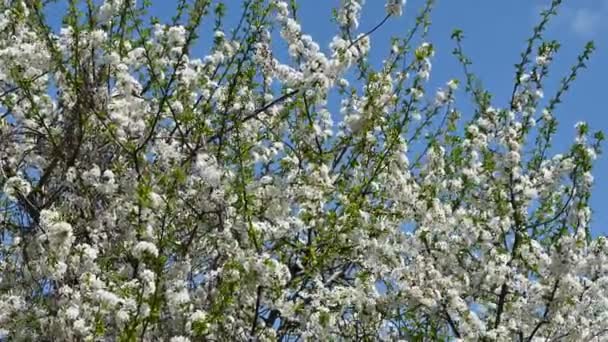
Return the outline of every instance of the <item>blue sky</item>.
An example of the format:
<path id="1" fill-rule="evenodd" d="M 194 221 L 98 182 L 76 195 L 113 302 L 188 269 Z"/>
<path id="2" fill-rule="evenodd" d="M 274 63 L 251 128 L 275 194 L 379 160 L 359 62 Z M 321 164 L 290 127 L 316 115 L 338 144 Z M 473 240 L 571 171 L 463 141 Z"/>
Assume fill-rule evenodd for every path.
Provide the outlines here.
<path id="1" fill-rule="evenodd" d="M 485 88 L 495 95 L 496 107 L 504 106 L 512 88 L 514 71 L 513 65 L 519 61 L 519 55 L 538 20 L 538 13 L 550 4 L 550 0 L 511 0 L 507 1 L 491 0 L 437 0 L 432 19 L 433 23 L 430 33 L 430 40 L 435 46 L 436 50 L 430 84 L 441 85 L 451 78 L 462 78 L 461 68 L 451 53 L 454 47 L 450 37 L 454 28 L 462 29 L 465 34 L 464 49 L 473 62 L 472 69 L 482 81 Z M 545 91 L 546 96 L 551 96 L 562 77 L 566 75 L 587 41 L 594 40 L 597 48 L 587 70 L 583 70 L 555 113 L 560 123 L 558 134 L 555 138 L 555 153 L 565 152 L 574 138 L 574 124 L 579 121 L 587 121 L 593 130 L 602 130 L 608 134 L 608 117 L 601 102 L 603 96 L 607 96 L 605 82 L 608 78 L 608 63 L 601 61 L 608 61 L 608 39 L 600 39 L 608 34 L 608 0 L 565 0 L 558 14 L 549 25 L 545 35 L 546 39 L 558 39 L 563 46 L 554 60 L 550 81 Z M 339 0 L 300 0 L 298 14 L 304 31 L 326 48 L 336 31 L 330 20 L 332 9 L 339 5 Z M 425 0 L 408 0 L 403 17 L 389 21 L 372 36 L 372 63 L 378 63 L 388 50 L 391 36 L 404 35 L 411 26 L 413 19 L 424 4 Z M 608 213 L 604 210 L 608 197 L 608 155 L 601 155 L 596 162 L 594 173 L 595 185 L 592 201 L 593 217 L 592 227 L 595 234 L 608 234 Z M 384 18 L 384 0 L 366 0 L 359 30 L 365 32 Z M 170 13 L 174 5 L 167 1 L 154 1 L 153 13 L 161 17 Z M 227 0 L 229 18 L 239 13 L 241 1 Z"/>
<path id="2" fill-rule="evenodd" d="M 458 27 L 465 32 L 464 50 L 473 62 L 472 69 L 482 81 L 485 88 L 495 94 L 495 107 L 504 106 L 512 89 L 514 70 L 513 65 L 519 61 L 519 54 L 523 49 L 541 10 L 549 5 L 550 0 L 512 0 L 508 1 L 490 0 L 438 0 L 432 18 L 433 23 L 430 33 L 430 39 L 437 51 L 434 60 L 430 83 L 439 85 L 454 77 L 462 79 L 461 68 L 451 54 L 454 46 L 450 38 L 452 30 Z M 554 61 L 549 82 L 545 91 L 546 96 L 552 96 L 561 78 L 566 75 L 587 41 L 594 39 L 597 49 L 586 69 L 581 73 L 555 113 L 560 123 L 558 134 L 555 138 L 555 153 L 566 151 L 574 136 L 574 124 L 579 121 L 587 121 L 593 130 L 602 130 L 608 134 L 608 117 L 602 100 L 604 96 L 608 97 L 606 82 L 608 78 L 608 29 L 608 0 L 565 0 L 558 15 L 549 25 L 545 38 L 559 40 L 562 46 Z M 332 9 L 339 1 L 300 0 L 300 17 L 304 30 L 326 46 L 335 30 L 329 20 Z M 592 205 L 594 211 L 592 228 L 596 234 L 608 234 L 608 213 L 605 209 L 608 198 L 608 155 L 600 155 L 594 168 L 595 184 Z M 390 21 L 374 34 L 372 41 L 373 58 L 381 58 L 387 50 L 390 36 L 405 33 L 425 0 L 408 0 L 403 18 Z M 359 29 L 365 31 L 384 17 L 384 0 L 367 0 Z"/>
<path id="3" fill-rule="evenodd" d="M 485 88 L 495 95 L 495 107 L 504 106 L 512 89 L 514 70 L 513 65 L 517 62 L 541 10 L 549 5 L 550 0 L 437 0 L 432 19 L 430 38 L 436 49 L 431 78 L 431 90 L 443 84 L 451 78 L 463 78 L 461 68 L 451 54 L 454 44 L 449 38 L 454 28 L 462 29 L 465 33 L 464 50 L 473 62 L 472 69 L 482 81 Z M 602 130 L 608 134 L 608 121 L 602 101 L 604 96 L 608 97 L 606 82 L 608 78 L 608 17 L 608 0 L 564 0 L 558 15 L 549 25 L 544 38 L 559 40 L 562 46 L 553 63 L 550 80 L 545 89 L 546 96 L 552 96 L 561 78 L 566 75 L 587 41 L 594 39 L 597 49 L 586 69 L 581 73 L 555 113 L 560 123 L 559 130 L 554 142 L 554 153 L 565 152 L 574 137 L 574 124 L 579 121 L 587 121 L 593 130 Z M 336 31 L 330 20 L 332 9 L 339 5 L 339 0 L 299 0 L 299 18 L 306 33 L 312 35 L 323 47 L 327 47 Z M 389 41 L 392 36 L 405 34 L 419 10 L 424 4 L 425 0 L 408 0 L 403 17 L 390 20 L 373 35 L 371 62 L 377 65 L 389 49 Z M 608 234 L 608 213 L 605 209 L 608 198 L 608 155 L 601 155 L 595 163 L 595 187 L 591 205 L 594 211 L 592 226 L 595 234 Z M 384 18 L 384 0 L 366 0 L 360 27 L 361 32 L 366 31 Z M 152 14 L 166 20 L 174 13 L 175 1 L 153 0 Z M 227 0 L 228 22 L 236 21 L 243 1 Z M 48 16 L 58 26 L 62 10 L 60 6 L 49 11 Z M 202 29 L 201 45 L 211 40 L 209 27 Z M 208 50 L 199 44 L 198 55 Z"/>

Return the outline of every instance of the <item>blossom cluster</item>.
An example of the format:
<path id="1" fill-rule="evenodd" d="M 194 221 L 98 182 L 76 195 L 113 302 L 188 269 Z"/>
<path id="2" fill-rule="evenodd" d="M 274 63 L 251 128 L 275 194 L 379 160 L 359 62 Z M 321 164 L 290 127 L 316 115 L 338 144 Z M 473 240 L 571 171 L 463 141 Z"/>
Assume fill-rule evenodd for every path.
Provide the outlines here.
<path id="1" fill-rule="evenodd" d="M 603 340 L 608 338 L 608 241 L 590 232 L 592 170 L 603 136 L 579 122 L 572 147 L 556 155 L 551 147 L 560 99 L 593 48 L 589 45 L 554 97 L 544 96 L 543 85 L 558 44 L 542 41 L 540 32 L 560 1 L 546 12 L 519 67 L 512 99 L 507 105 L 495 103 L 466 70 L 465 80 L 452 79 L 439 89 L 428 89 L 436 49 L 427 36 L 432 0 L 426 2 L 407 37 L 393 40 L 390 53 L 376 68 L 368 60 L 375 29 L 362 31 L 360 20 L 368 6 L 384 6 L 387 21 L 416 12 L 400 0 L 375 1 L 341 0 L 335 11 L 336 34 L 324 47 L 298 22 L 294 0 L 246 0 L 233 27 L 222 2 L 203 0 L 179 1 L 172 20 L 149 19 L 147 1 L 111 0 L 69 4 L 61 30 L 54 31 L 45 19 L 48 1 L 1 1 L 0 7 L 0 340 L 115 341 L 422 341 L 431 340 L 490 341 Z M 462 90 L 472 93 L 475 114 L 460 113 L 456 99 Z M 196 45 L 202 25 L 213 25 L 210 46 Z M 456 53 L 466 68 L 467 62 L 459 47 Z"/>

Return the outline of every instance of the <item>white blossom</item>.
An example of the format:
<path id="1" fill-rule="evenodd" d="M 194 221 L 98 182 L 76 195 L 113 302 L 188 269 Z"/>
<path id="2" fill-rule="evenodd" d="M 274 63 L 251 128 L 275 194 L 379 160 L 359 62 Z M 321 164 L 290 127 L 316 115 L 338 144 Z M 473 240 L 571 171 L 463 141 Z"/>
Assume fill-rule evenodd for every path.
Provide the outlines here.
<path id="1" fill-rule="evenodd" d="M 32 187 L 28 181 L 18 176 L 15 176 L 10 178 L 5 181 L 4 186 L 3 193 L 11 199 L 16 200 L 18 195 L 27 196 L 31 191 Z"/>
<path id="2" fill-rule="evenodd" d="M 403 8 L 406 4 L 406 0 L 387 0 L 386 6 L 386 10 L 389 15 L 394 16 L 401 16 L 402 14 Z"/>
<path id="3" fill-rule="evenodd" d="M 425 1 L 422 10 L 404 10 L 407 1 L 340 0 L 330 21 L 333 30 L 312 30 L 298 1 L 254 1 L 238 9 L 224 1 L 177 2 L 178 11 L 152 18 L 158 4 L 131 0 L 92 1 L 90 9 L 68 4 L 67 19 L 55 26 L 50 18 L 52 2 L 0 1 L 0 304 L 0 340 L 21 341 L 125 340 L 162 341 L 355 341 L 404 341 L 423 337 L 463 341 L 607 340 L 608 307 L 608 242 L 597 234 L 590 198 L 602 175 L 591 173 L 603 138 L 590 123 L 577 122 L 570 146 L 557 131 L 559 105 L 593 47 L 589 44 L 564 82 L 548 77 L 557 43 L 545 41 L 545 25 L 536 29 L 508 94 L 494 94 L 481 87 L 460 48 L 460 33 L 454 32 L 458 67 L 448 79 L 437 79 L 433 63 L 443 62 L 430 39 L 432 1 Z M 322 1 L 312 2 L 319 15 L 332 7 Z M 392 32 L 405 12 L 404 30 Z M 560 1 L 554 1 L 548 13 L 553 14 Z M 545 99 L 544 89 L 558 87 Z M 369 14 L 385 10 L 378 19 Z"/>
<path id="4" fill-rule="evenodd" d="M 146 241 L 139 241 L 133 248 L 132 252 L 135 257 L 140 259 L 147 255 L 154 257 L 158 257 L 158 248 L 153 243 Z"/>

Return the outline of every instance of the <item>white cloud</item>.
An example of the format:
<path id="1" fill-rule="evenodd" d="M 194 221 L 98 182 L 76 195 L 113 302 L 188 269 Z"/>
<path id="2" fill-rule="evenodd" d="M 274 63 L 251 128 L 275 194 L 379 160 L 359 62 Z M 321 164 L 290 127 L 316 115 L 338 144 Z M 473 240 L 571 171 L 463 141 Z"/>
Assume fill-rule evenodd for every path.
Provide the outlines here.
<path id="1" fill-rule="evenodd" d="M 561 6 L 558 10 L 558 16 L 551 18 L 550 30 L 556 29 L 559 30 L 567 30 L 573 34 L 583 39 L 596 39 L 608 29 L 608 0 L 575 0 Z M 542 0 L 542 4 L 537 3 L 533 7 L 534 17 L 533 22 L 538 23 L 538 14 L 543 10 L 548 9 L 547 0 Z"/>
<path id="2" fill-rule="evenodd" d="M 575 10 L 573 14 L 572 19 L 570 23 L 570 27 L 573 32 L 585 38 L 590 38 L 596 35 L 600 30 L 603 27 L 602 22 L 602 18 L 608 15 L 604 9 L 600 10 L 596 10 L 588 8 L 580 8 Z"/>

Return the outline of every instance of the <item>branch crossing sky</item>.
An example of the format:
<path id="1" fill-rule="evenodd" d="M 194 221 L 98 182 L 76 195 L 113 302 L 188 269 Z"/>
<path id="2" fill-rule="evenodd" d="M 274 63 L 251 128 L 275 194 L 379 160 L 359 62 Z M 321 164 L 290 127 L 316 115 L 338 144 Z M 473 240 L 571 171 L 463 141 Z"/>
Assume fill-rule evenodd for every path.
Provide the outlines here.
<path id="1" fill-rule="evenodd" d="M 451 78 L 463 79 L 462 69 L 451 53 L 455 45 L 449 37 L 455 28 L 463 29 L 465 36 L 464 45 L 465 53 L 473 61 L 472 70 L 483 81 L 483 86 L 494 95 L 494 107 L 504 107 L 511 93 L 514 75 L 514 64 L 519 61 L 519 55 L 539 18 L 539 12 L 550 4 L 550 0 L 518 0 L 502 1 L 458 0 L 438 0 L 431 18 L 433 22 L 429 40 L 434 44 L 436 51 L 429 90 L 442 85 Z M 591 130 L 601 130 L 608 134 L 608 115 L 604 102 L 608 97 L 608 5 L 608 0 L 564 0 L 557 17 L 553 19 L 544 35 L 547 40 L 557 39 L 562 47 L 554 59 L 545 92 L 546 98 L 553 95 L 562 77 L 566 76 L 587 41 L 594 40 L 597 48 L 586 70 L 581 73 L 555 113 L 560 125 L 554 140 L 553 153 L 565 153 L 574 138 L 574 124 L 579 121 L 589 122 Z M 298 18 L 301 22 L 305 33 L 309 34 L 323 46 L 327 47 L 335 31 L 335 26 L 331 21 L 332 9 L 339 4 L 338 0 L 309 0 L 299 2 Z M 390 49 L 390 37 L 398 35 L 403 36 L 411 26 L 413 19 L 424 4 L 425 0 L 408 0 L 403 17 L 393 18 L 375 32 L 372 39 L 371 63 L 377 65 Z M 592 203 L 593 215 L 592 228 L 596 235 L 608 235 L 608 154 L 598 156 L 594 171 L 595 182 Z M 368 0 L 364 6 L 360 29 L 363 33 L 381 21 L 385 14 L 384 1 Z M 175 3 L 171 1 L 153 1 L 151 14 L 162 19 L 168 19 L 175 9 Z M 228 20 L 237 21 L 242 1 L 230 0 L 225 2 L 228 8 Z M 58 27 L 63 10 L 58 7 L 47 15 Z M 466 101 L 461 93 L 457 100 L 466 117 Z M 201 44 L 212 39 L 209 31 L 201 34 Z M 207 50 L 201 45 L 201 55 Z"/>

